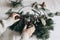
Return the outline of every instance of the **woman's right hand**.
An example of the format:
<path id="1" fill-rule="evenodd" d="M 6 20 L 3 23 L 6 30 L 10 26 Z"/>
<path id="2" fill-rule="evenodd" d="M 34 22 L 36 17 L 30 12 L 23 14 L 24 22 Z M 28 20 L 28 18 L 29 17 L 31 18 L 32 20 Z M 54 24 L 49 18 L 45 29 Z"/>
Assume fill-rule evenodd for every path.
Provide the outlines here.
<path id="1" fill-rule="evenodd" d="M 29 37 L 31 37 L 35 30 L 35 26 L 34 25 L 30 25 L 31 27 L 27 29 L 27 25 L 26 24 L 23 30 L 23 33 L 27 33 Z"/>

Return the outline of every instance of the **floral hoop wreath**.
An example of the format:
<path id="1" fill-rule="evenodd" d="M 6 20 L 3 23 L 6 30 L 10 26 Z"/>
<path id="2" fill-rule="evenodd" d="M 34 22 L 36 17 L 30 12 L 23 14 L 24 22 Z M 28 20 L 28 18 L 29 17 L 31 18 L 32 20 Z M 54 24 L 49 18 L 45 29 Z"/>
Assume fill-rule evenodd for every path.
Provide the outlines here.
<path id="1" fill-rule="evenodd" d="M 32 4 L 32 7 L 27 7 L 29 6 L 23 7 L 17 12 L 15 13 L 19 13 L 20 17 L 21 15 L 20 19 L 22 20 L 20 20 L 9 27 L 10 29 L 15 31 L 20 32 L 21 32 L 21 34 L 24 27 L 26 23 L 28 26 L 27 28 L 30 28 L 29 25 L 34 24 L 36 29 L 34 33 L 32 34 L 37 36 L 36 37 L 40 39 L 41 38 L 42 39 L 46 38 L 44 39 L 48 39 L 49 37 L 49 30 L 53 30 L 53 23 L 54 25 L 52 18 L 49 17 L 52 15 L 48 15 L 48 12 L 51 13 L 49 10 L 44 8 L 44 2 L 41 4 L 37 4 L 36 2 Z M 10 9 L 8 13 L 7 11 L 7 14 L 11 14 L 15 12 L 11 12 L 11 11 Z M 41 8 L 38 8 L 39 5 Z M 26 12 L 24 12 L 25 9 Z M 23 11 L 23 9 L 24 9 L 24 10 Z M 27 9 L 27 10 L 26 11 L 26 9 Z M 29 12 L 29 10 L 30 10 L 30 11 Z M 30 13 L 31 12 L 33 13 Z"/>

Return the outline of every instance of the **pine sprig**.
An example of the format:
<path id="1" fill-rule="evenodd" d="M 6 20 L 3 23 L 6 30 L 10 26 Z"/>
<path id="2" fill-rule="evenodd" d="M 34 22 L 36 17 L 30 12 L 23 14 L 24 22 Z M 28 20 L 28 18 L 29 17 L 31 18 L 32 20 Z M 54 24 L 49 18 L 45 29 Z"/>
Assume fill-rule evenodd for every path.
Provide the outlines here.
<path id="1" fill-rule="evenodd" d="M 15 7 L 18 5 L 21 5 L 22 7 L 22 2 L 21 4 L 22 0 L 18 0 L 20 1 L 17 0 L 15 1 L 11 1 L 12 6 Z"/>

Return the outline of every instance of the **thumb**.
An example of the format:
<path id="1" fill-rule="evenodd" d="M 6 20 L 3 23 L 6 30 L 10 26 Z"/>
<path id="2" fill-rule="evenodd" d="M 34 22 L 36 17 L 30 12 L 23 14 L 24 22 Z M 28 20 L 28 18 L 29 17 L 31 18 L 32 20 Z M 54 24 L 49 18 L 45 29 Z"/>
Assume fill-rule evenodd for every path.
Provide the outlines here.
<path id="1" fill-rule="evenodd" d="M 27 27 L 27 25 L 25 25 L 23 31 L 25 31 Z"/>

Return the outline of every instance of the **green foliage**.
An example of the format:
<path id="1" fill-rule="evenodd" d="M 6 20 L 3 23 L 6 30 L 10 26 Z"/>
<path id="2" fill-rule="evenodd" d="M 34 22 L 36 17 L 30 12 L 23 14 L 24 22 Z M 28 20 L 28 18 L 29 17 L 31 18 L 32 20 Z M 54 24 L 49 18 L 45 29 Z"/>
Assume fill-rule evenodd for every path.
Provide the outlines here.
<path id="1" fill-rule="evenodd" d="M 53 24 L 54 24 L 52 19 L 47 19 L 46 22 L 47 24 L 46 25 L 49 30 L 53 30 Z"/>
<path id="2" fill-rule="evenodd" d="M 35 8 L 38 9 L 38 7 L 39 6 L 35 5 Z"/>
<path id="3" fill-rule="evenodd" d="M 60 12 L 56 12 L 55 14 L 56 16 L 60 16 Z"/>
<path id="4" fill-rule="evenodd" d="M 53 13 L 49 13 L 48 16 L 50 17 L 54 17 Z"/>
<path id="5" fill-rule="evenodd" d="M 53 24 L 53 20 L 51 19 L 47 19 L 46 22 L 47 24 L 45 25 L 50 26 Z"/>
<path id="6" fill-rule="evenodd" d="M 15 7 L 18 5 L 21 5 L 22 7 L 22 5 L 21 1 L 15 0 L 17 1 L 11 1 L 12 6 Z"/>

